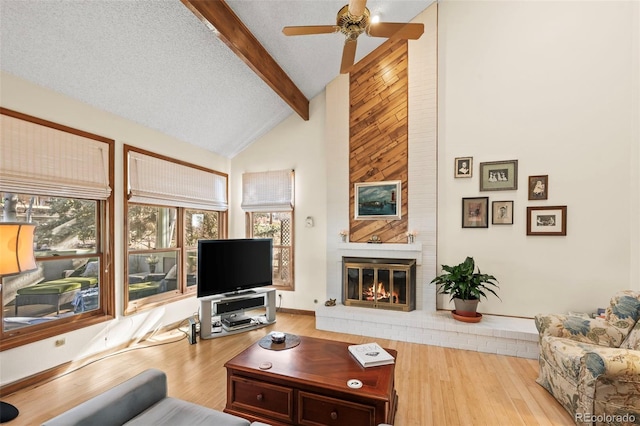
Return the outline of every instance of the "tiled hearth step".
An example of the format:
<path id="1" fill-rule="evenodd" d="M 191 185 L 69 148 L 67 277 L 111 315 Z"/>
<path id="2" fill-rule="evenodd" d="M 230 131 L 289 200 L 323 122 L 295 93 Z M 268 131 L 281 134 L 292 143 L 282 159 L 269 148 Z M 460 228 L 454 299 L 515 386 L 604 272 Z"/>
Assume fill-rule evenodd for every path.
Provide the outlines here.
<path id="1" fill-rule="evenodd" d="M 518 318 L 488 315 L 484 315 L 480 323 L 465 323 L 452 319 L 450 311 L 423 312 L 425 311 L 398 312 L 356 307 L 349 307 L 340 304 L 330 307 L 321 306 L 316 311 L 316 329 L 367 336 L 371 337 L 468 350 L 534 359 L 538 358 L 538 334 L 533 319 Z"/>

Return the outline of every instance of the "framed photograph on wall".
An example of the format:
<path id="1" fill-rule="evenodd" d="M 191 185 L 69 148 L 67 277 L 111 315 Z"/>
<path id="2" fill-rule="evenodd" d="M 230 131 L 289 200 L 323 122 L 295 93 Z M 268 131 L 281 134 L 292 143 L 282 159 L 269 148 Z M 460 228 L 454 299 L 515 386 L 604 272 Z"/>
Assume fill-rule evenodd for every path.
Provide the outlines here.
<path id="1" fill-rule="evenodd" d="M 528 200 L 548 200 L 548 175 L 541 175 L 537 176 L 528 176 Z"/>
<path id="2" fill-rule="evenodd" d="M 454 161 L 454 178 L 472 178 L 472 169 L 473 157 L 457 157 Z"/>
<path id="3" fill-rule="evenodd" d="M 378 220 L 401 219 L 401 180 L 395 181 L 372 182 L 362 183 L 355 183 L 355 195 L 354 199 L 355 205 L 355 219 L 366 220 Z"/>
<path id="4" fill-rule="evenodd" d="M 480 164 L 480 191 L 516 190 L 518 187 L 518 160 L 509 160 L 507 161 L 485 162 Z"/>
<path id="5" fill-rule="evenodd" d="M 542 206 L 538 207 L 527 207 L 527 235 L 565 236 L 567 228 L 567 206 Z"/>
<path id="6" fill-rule="evenodd" d="M 492 201 L 492 225 L 513 225 L 514 201 Z"/>
<path id="7" fill-rule="evenodd" d="M 462 198 L 462 228 L 488 228 L 488 197 L 475 197 L 473 198 Z"/>

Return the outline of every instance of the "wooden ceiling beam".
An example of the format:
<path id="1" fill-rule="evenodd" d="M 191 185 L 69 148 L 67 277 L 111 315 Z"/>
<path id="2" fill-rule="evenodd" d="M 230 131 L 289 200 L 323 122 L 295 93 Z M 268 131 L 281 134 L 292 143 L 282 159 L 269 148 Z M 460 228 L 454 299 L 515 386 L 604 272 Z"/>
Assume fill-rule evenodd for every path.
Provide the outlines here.
<path id="1" fill-rule="evenodd" d="M 297 113 L 305 120 L 309 120 L 309 101 L 284 71 L 231 9 L 224 0 L 180 0 L 188 8 L 209 28 L 216 32 L 217 36 L 259 76 Z"/>

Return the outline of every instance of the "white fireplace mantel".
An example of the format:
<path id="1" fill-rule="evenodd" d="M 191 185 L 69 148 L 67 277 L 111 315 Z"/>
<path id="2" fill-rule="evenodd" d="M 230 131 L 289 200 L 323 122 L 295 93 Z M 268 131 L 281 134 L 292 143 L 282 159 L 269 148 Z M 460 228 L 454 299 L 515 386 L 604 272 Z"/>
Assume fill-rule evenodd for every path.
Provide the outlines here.
<path id="1" fill-rule="evenodd" d="M 400 244 L 382 243 L 378 244 L 370 243 L 353 243 L 345 242 L 337 244 L 337 251 L 340 257 L 348 256 L 349 257 L 375 257 L 401 259 L 415 259 L 418 266 L 422 263 L 422 243 Z"/>

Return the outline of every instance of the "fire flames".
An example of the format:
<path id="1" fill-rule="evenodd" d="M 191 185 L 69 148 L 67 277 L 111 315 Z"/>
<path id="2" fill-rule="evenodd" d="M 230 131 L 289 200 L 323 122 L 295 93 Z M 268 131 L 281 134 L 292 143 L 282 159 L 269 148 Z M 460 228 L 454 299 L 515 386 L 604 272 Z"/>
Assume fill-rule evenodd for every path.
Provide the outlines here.
<path id="1" fill-rule="evenodd" d="M 400 303 L 398 295 L 395 291 L 392 293 L 386 289 L 382 282 L 378 282 L 377 284 L 373 284 L 367 288 L 364 292 L 365 299 L 368 301 L 378 300 L 385 299 L 390 299 L 392 303 Z"/>

